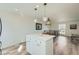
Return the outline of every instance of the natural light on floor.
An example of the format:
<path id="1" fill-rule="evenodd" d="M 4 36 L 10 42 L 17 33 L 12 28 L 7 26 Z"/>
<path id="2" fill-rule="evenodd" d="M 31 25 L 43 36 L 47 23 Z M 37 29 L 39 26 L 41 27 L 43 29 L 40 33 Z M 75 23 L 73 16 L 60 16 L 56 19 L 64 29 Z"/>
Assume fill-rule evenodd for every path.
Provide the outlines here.
<path id="1" fill-rule="evenodd" d="M 57 44 L 58 42 L 58 46 L 61 50 L 62 49 L 67 45 L 67 38 L 63 36 L 59 36 L 58 39 Z"/>

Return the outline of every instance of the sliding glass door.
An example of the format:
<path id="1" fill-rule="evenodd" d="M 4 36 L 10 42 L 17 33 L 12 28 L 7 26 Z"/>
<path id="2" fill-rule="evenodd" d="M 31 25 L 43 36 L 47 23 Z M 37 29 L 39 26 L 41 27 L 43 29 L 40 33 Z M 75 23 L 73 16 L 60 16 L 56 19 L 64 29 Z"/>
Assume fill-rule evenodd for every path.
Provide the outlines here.
<path id="1" fill-rule="evenodd" d="M 66 31 L 66 24 L 59 24 L 58 26 L 59 30 L 59 34 L 61 34 L 65 35 Z"/>

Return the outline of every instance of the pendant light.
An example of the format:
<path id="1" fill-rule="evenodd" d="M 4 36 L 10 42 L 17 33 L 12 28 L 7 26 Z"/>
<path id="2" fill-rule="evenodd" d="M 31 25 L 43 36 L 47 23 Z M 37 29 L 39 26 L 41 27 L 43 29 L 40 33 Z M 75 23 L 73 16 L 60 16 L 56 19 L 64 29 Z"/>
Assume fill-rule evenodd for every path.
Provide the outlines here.
<path id="1" fill-rule="evenodd" d="M 35 17 L 34 21 L 36 24 L 37 20 L 37 8 L 34 8 L 35 12 Z"/>
<path id="2" fill-rule="evenodd" d="M 42 4 L 44 5 L 44 12 L 43 21 L 45 21 L 46 22 L 48 18 L 46 15 L 46 9 L 47 3 Z"/>
<path id="3" fill-rule="evenodd" d="M 36 5 L 34 9 L 35 11 L 35 17 L 34 22 L 37 23 L 38 17 L 38 11 L 39 5 Z"/>
<path id="4" fill-rule="evenodd" d="M 46 22 L 46 25 L 51 25 L 51 20 L 48 18 Z"/>

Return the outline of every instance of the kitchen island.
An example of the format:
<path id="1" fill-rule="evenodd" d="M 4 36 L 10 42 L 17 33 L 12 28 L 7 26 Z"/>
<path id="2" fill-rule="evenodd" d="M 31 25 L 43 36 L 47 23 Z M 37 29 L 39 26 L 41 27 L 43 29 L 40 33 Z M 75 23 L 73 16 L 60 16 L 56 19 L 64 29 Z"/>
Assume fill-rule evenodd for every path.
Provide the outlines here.
<path id="1" fill-rule="evenodd" d="M 40 34 L 30 34 L 26 35 L 26 48 L 27 52 L 28 52 L 32 55 L 52 55 L 53 53 L 53 38 L 56 37 L 52 35 Z"/>

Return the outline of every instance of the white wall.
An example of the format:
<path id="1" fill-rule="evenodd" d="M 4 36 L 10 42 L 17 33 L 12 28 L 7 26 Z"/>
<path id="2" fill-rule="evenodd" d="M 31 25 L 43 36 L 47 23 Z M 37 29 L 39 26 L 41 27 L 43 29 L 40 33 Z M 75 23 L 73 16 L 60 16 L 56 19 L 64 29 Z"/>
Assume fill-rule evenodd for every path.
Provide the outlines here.
<path id="1" fill-rule="evenodd" d="M 58 24 L 66 24 L 66 35 L 69 36 L 72 34 L 78 34 L 79 36 L 79 21 L 67 21 L 65 22 L 54 22 L 52 25 L 52 30 L 58 30 Z M 77 29 L 74 29 L 70 30 L 70 24 L 77 24 Z"/>
<path id="2" fill-rule="evenodd" d="M 35 28 L 35 23 L 33 22 L 33 18 L 25 16 L 26 17 L 19 16 L 21 15 L 11 14 L 13 13 L 0 12 L 0 14 L 2 22 L 2 34 L 0 38 L 1 38 L 2 42 L 2 48 L 5 48 L 15 44 L 17 44 L 21 42 L 25 42 L 25 40 L 26 34 L 31 33 L 40 32 L 42 31 L 36 31 Z"/>
<path id="3" fill-rule="evenodd" d="M 35 24 L 33 20 L 34 20 L 34 19 L 28 16 L 23 16 L 19 15 L 9 12 L 0 12 L 0 14 L 2 22 L 2 34 L 0 38 L 1 38 L 2 42 L 2 47 L 4 48 L 12 45 L 17 44 L 21 42 L 24 42 L 25 40 L 25 36 L 30 33 L 38 33 L 43 32 L 44 28 L 41 32 L 41 30 L 37 30 L 36 32 L 35 28 Z M 65 22 L 63 23 L 67 24 L 66 35 L 70 35 L 74 33 L 75 34 L 79 34 L 79 21 L 77 22 L 76 20 L 75 22 L 73 21 L 71 22 Z M 72 23 L 77 23 L 78 25 L 78 29 L 76 30 L 70 30 L 69 24 L 70 25 Z M 60 23 L 57 23 L 53 21 L 52 20 L 52 24 L 51 29 L 56 30 L 58 30 L 58 24 Z M 43 23 L 40 21 L 39 21 L 39 22 Z"/>
<path id="4" fill-rule="evenodd" d="M 66 24 L 66 35 L 70 36 L 72 34 L 78 34 L 79 36 L 79 21 L 70 21 L 72 22 L 68 22 L 64 23 Z M 70 25 L 73 24 L 77 24 L 77 29 L 70 29 Z"/>

